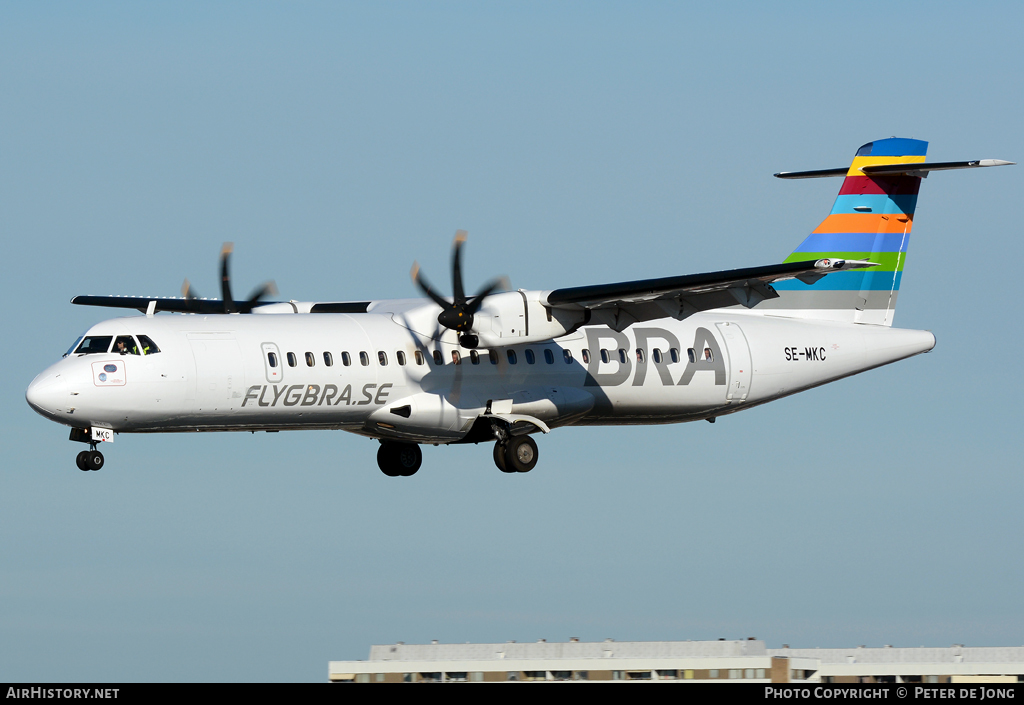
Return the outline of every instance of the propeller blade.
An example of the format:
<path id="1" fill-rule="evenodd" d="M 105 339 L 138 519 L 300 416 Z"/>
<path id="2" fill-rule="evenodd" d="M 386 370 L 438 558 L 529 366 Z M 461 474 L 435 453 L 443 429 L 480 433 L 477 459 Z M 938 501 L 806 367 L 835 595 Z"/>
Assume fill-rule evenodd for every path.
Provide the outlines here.
<path id="1" fill-rule="evenodd" d="M 195 291 L 192 287 L 188 279 L 186 278 L 183 283 L 181 291 L 183 297 L 190 300 L 199 298 Z"/>
<path id="2" fill-rule="evenodd" d="M 453 302 L 456 307 L 465 302 L 465 295 L 461 273 L 461 249 L 467 238 L 468 233 L 463 230 L 458 230 L 453 241 L 452 267 L 453 293 Z"/>
<path id="3" fill-rule="evenodd" d="M 510 288 L 508 280 L 505 276 L 500 278 L 493 280 L 484 287 L 478 294 L 468 301 L 465 307 L 466 312 L 471 315 L 477 312 L 480 308 L 485 298 L 497 290 Z"/>
<path id="4" fill-rule="evenodd" d="M 450 302 L 432 289 L 420 273 L 418 264 L 414 263 L 411 273 L 412 279 L 422 291 L 442 309 L 437 318 L 438 323 L 445 328 L 458 332 L 460 341 L 464 347 L 475 348 L 478 343 L 478 338 L 472 331 L 474 314 L 480 309 L 485 298 L 503 286 L 508 287 L 507 279 L 503 277 L 489 282 L 478 294 L 471 298 L 466 298 L 461 269 L 461 252 L 468 235 L 465 230 L 458 230 L 453 241 L 452 258 L 452 274 L 453 300 Z"/>
<path id="5" fill-rule="evenodd" d="M 435 292 L 429 285 L 420 272 L 419 264 L 415 262 L 410 274 L 413 281 L 426 295 L 445 310 L 453 308 L 452 304 Z"/>
<path id="6" fill-rule="evenodd" d="M 238 311 L 241 313 L 251 313 L 253 308 L 257 305 L 260 300 L 266 296 L 278 293 L 276 285 L 272 280 L 265 283 L 252 292 L 247 300 Z"/>
<path id="7" fill-rule="evenodd" d="M 236 312 L 234 302 L 231 291 L 229 269 L 228 265 L 230 256 L 233 250 L 233 243 L 227 242 L 223 244 L 220 256 L 221 286 L 222 299 L 224 307 L 225 313 L 232 313 Z"/>

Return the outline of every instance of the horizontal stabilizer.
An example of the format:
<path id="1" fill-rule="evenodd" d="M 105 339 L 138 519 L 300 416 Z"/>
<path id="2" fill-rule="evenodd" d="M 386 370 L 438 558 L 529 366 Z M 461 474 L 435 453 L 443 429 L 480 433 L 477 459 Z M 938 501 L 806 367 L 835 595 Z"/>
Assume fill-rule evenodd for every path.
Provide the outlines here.
<path id="1" fill-rule="evenodd" d="M 954 162 L 937 162 L 933 163 L 878 165 L 861 167 L 862 172 L 868 175 L 885 175 L 971 168 L 1011 165 L 1016 163 L 995 159 Z"/>
<path id="2" fill-rule="evenodd" d="M 911 174 L 925 173 L 933 171 L 1011 165 L 1016 163 L 997 159 L 984 159 L 980 160 L 962 161 L 957 162 L 913 163 L 881 164 L 861 167 L 860 171 L 864 174 L 871 176 L 878 175 Z M 792 172 L 780 172 L 773 175 L 782 179 L 797 179 L 835 177 L 847 176 L 850 171 L 850 166 L 832 169 Z"/>
<path id="3" fill-rule="evenodd" d="M 846 176 L 849 170 L 849 166 L 830 169 L 805 171 L 797 172 L 781 172 L 773 174 L 775 177 L 783 179 L 799 179 L 814 178 L 837 177 Z"/>

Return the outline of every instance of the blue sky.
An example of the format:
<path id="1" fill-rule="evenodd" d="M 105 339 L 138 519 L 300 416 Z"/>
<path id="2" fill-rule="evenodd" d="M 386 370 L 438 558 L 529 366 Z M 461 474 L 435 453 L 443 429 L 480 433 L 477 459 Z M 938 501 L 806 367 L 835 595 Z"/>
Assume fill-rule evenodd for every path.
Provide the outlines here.
<path id="1" fill-rule="evenodd" d="M 895 325 L 935 331 L 934 352 L 709 424 L 559 431 L 540 440 L 541 462 L 530 475 L 505 477 L 492 466 L 489 447 L 426 448 L 420 474 L 397 482 L 376 470 L 374 442 L 340 432 L 120 436 L 99 473 L 79 473 L 66 431 L 33 413 L 23 399 L 28 382 L 107 312 L 69 305 L 74 294 L 176 294 L 185 276 L 205 295 L 217 295 L 217 255 L 222 241 L 235 241 L 234 282 L 239 295 L 272 277 L 286 299 L 339 300 L 413 296 L 408 270 L 415 258 L 434 282 L 445 282 L 451 238 L 458 227 L 470 232 L 464 263 L 468 289 L 504 273 L 515 287 L 547 289 L 779 262 L 826 216 L 839 185 L 835 180 L 782 182 L 772 172 L 843 166 L 863 142 L 893 135 L 929 140 L 929 159 L 1024 158 L 1021 134 L 1024 9 L 1014 3 L 714 4 L 532 3 L 0 3 L 0 215 L 6 331 L 0 414 L 9 438 L 0 478 L 0 678 L 10 680 L 325 680 L 328 660 L 365 658 L 371 642 L 763 638 L 770 646 L 921 645 L 1020 645 L 1024 640 L 1019 350 L 1022 346 L 1015 266 L 1024 254 L 1018 234 L 1023 167 L 935 174 L 922 187 Z"/>

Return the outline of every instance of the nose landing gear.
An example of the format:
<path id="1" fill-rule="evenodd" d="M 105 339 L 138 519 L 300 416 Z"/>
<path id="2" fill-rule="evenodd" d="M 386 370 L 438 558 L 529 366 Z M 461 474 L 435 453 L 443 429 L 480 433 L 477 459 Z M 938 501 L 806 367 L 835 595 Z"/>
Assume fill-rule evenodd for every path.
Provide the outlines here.
<path id="1" fill-rule="evenodd" d="M 83 471 L 96 471 L 102 468 L 104 463 L 104 458 L 101 452 L 94 448 L 87 451 L 81 451 L 76 458 L 76 463 L 79 469 Z"/>
<path id="2" fill-rule="evenodd" d="M 97 441 L 92 439 L 89 429 L 75 427 L 70 430 L 69 440 L 88 444 L 91 450 L 78 452 L 76 459 L 76 464 L 79 469 L 83 471 L 96 471 L 102 468 L 104 464 L 104 458 L 102 453 L 97 450 Z"/>

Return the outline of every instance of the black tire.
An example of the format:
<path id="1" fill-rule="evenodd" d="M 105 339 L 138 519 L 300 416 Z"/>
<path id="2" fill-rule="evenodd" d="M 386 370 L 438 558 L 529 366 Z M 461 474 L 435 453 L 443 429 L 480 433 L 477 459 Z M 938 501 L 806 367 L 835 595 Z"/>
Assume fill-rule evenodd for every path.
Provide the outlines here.
<path id="1" fill-rule="evenodd" d="M 506 447 L 499 442 L 496 442 L 494 447 L 493 458 L 495 465 L 504 473 L 509 473 L 509 474 L 517 472 L 516 470 L 507 468 L 505 461 L 505 457 Z"/>
<path id="2" fill-rule="evenodd" d="M 89 451 L 84 451 L 84 450 L 77 454 L 76 459 L 76 464 L 79 469 L 83 471 L 89 471 L 88 460 Z"/>
<path id="3" fill-rule="evenodd" d="M 402 444 L 396 444 L 393 452 L 393 456 L 400 475 L 406 477 L 414 475 L 420 468 L 422 461 L 422 453 L 419 444 L 400 443 Z"/>
<path id="4" fill-rule="evenodd" d="M 104 458 L 101 452 L 93 450 L 87 452 L 87 465 L 89 470 L 97 471 L 103 467 L 104 463 Z"/>
<path id="5" fill-rule="evenodd" d="M 378 465 L 381 471 L 388 477 L 398 477 L 402 475 L 398 464 L 394 445 L 389 443 L 382 443 L 378 449 L 377 458 Z"/>
<path id="6" fill-rule="evenodd" d="M 538 458 L 538 449 L 536 444 L 530 436 L 520 436 L 511 438 L 505 450 L 504 461 L 508 472 L 518 472 L 523 473 L 531 471 L 536 465 Z"/>

